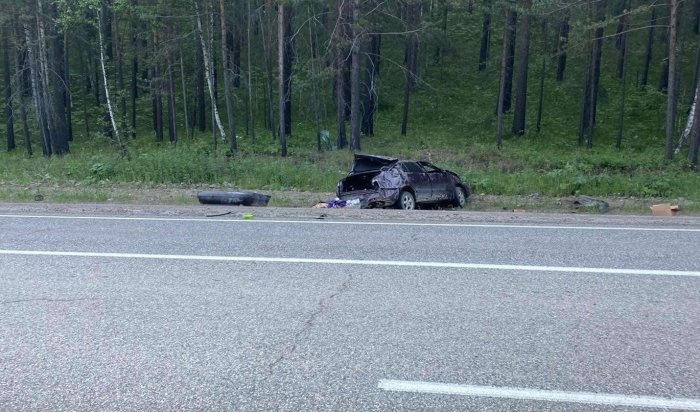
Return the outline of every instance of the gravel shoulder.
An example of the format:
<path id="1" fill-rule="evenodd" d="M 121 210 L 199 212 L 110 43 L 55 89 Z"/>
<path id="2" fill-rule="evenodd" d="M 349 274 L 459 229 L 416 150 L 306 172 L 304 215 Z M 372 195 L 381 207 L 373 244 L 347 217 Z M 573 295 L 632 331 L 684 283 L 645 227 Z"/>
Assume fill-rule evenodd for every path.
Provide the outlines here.
<path id="1" fill-rule="evenodd" d="M 242 219 L 244 214 L 252 214 L 254 219 L 281 219 L 343 221 L 390 221 L 424 223 L 502 224 L 521 225 L 559 225 L 616 226 L 692 228 L 700 228 L 700 216 L 655 217 L 650 215 L 567 213 L 518 212 L 506 211 L 473 211 L 468 208 L 460 210 L 420 210 L 408 211 L 388 209 L 320 209 L 292 207 L 259 207 L 196 205 L 125 204 L 105 203 L 51 203 L 45 202 L 23 203 L 0 202 L 0 215 L 49 215 L 171 218 L 172 217 Z"/>
<path id="2" fill-rule="evenodd" d="M 527 196 L 497 196 L 478 194 L 471 196 L 465 209 L 452 209 L 403 211 L 390 209 L 374 210 L 342 209 L 313 209 L 312 205 L 332 199 L 336 196 L 331 192 L 258 191 L 272 196 L 268 208 L 250 208 L 224 205 L 216 206 L 198 204 L 196 195 L 199 191 L 236 189 L 202 185 L 160 185 L 142 186 L 111 184 L 107 185 L 51 185 L 45 184 L 26 186 L 0 183 L 0 214 L 76 215 L 138 217 L 204 217 L 217 215 L 239 220 L 245 212 L 253 215 L 255 219 L 308 219 L 430 222 L 583 225 L 688 226 L 700 226 L 700 202 L 685 199 L 603 198 L 609 205 L 609 213 L 599 214 L 597 209 L 576 208 L 573 203 L 576 197 L 547 197 L 536 194 Z M 676 217 L 653 217 L 649 208 L 652 204 L 666 202 L 679 204 L 681 209 Z"/>

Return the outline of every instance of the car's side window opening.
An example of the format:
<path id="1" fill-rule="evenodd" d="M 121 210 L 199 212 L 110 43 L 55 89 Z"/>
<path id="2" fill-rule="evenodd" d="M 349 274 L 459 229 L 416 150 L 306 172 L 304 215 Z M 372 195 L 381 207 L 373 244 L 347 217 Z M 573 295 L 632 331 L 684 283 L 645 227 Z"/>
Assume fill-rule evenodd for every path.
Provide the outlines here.
<path id="1" fill-rule="evenodd" d="M 401 166 L 404 172 L 417 173 L 424 173 L 424 171 L 422 167 L 417 163 L 413 162 L 402 162 Z"/>

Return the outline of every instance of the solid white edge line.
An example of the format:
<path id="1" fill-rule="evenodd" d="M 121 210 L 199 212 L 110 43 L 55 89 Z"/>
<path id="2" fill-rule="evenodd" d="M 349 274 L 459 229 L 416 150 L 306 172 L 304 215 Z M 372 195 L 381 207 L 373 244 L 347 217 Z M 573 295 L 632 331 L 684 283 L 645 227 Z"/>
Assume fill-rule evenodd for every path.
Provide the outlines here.
<path id="1" fill-rule="evenodd" d="M 611 394 L 587 392 L 574 392 L 507 387 L 482 386 L 395 380 L 379 380 L 378 388 L 386 391 L 390 391 L 483 397 L 556 402 L 560 402 L 652 408 L 659 408 L 700 411 L 700 399 L 655 397 L 649 396 Z"/>
<path id="2" fill-rule="evenodd" d="M 602 226 L 598 227 L 592 226 L 567 226 L 545 225 L 519 225 L 497 224 L 439 223 L 397 222 L 372 222 L 352 221 L 308 220 L 290 220 L 268 219 L 249 220 L 237 219 L 195 218 L 136 217 L 83 216 L 37 215 L 22 215 L 0 214 L 0 218 L 31 219 L 81 220 L 131 221 L 198 222 L 231 223 L 258 224 L 271 223 L 294 224 L 317 224 L 342 225 L 389 226 L 446 227 L 523 229 L 546 229 L 610 231 L 638 231 L 661 232 L 700 232 L 700 228 L 653 228 Z"/>
<path id="3" fill-rule="evenodd" d="M 67 257 L 87 257 L 174 260 L 237 262 L 283 263 L 298 264 L 321 264 L 344 265 L 382 266 L 463 269 L 501 270 L 510 271 L 522 271 L 601 274 L 622 275 L 673 276 L 700 277 L 700 271 L 651 270 L 639 269 L 607 268 L 576 267 L 540 266 L 445 262 L 396 261 L 384 260 L 321 259 L 243 256 L 176 255 L 164 254 L 116 253 L 56 251 L 12 250 L 0 250 L 0 255 L 48 256 Z"/>

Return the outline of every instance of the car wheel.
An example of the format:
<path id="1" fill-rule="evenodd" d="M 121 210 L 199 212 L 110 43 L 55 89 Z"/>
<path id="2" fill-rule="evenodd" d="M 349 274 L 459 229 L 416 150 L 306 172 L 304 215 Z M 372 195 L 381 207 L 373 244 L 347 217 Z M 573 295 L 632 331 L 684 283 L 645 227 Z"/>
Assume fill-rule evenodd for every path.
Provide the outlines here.
<path id="1" fill-rule="evenodd" d="M 466 204 L 467 195 L 463 187 L 457 186 L 455 189 L 455 195 L 456 193 L 454 204 L 456 207 L 463 208 Z"/>
<path id="2" fill-rule="evenodd" d="M 399 196 L 399 199 L 397 203 L 398 208 L 405 210 L 412 210 L 416 208 L 416 204 L 414 195 L 408 190 L 402 190 Z"/>

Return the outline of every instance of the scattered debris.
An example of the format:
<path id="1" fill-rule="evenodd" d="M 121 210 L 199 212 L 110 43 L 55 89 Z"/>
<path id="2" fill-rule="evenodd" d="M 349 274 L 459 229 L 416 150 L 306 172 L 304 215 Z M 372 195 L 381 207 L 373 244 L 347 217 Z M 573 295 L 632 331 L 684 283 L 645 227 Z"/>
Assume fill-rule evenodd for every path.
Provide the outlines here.
<path id="1" fill-rule="evenodd" d="M 223 204 L 230 205 L 253 206 L 267 206 L 268 203 L 271 196 L 252 192 L 236 191 L 226 192 L 228 191 L 207 191 L 205 192 L 199 192 L 197 195 L 199 202 L 203 204 Z"/>
<path id="2" fill-rule="evenodd" d="M 214 214 L 206 215 L 206 217 L 218 217 L 227 215 L 232 213 L 232 211 L 227 211 L 229 212 L 226 212 L 218 214 Z"/>
<path id="3" fill-rule="evenodd" d="M 243 219 L 246 220 L 251 220 L 253 218 L 253 214 L 249 213 L 246 213 L 242 214 Z"/>
<path id="4" fill-rule="evenodd" d="M 526 211 L 526 210 L 521 208 L 520 208 L 513 209 L 513 212 L 516 213 L 525 213 Z"/>
<path id="5" fill-rule="evenodd" d="M 654 216 L 675 216 L 680 208 L 678 205 L 672 205 L 668 203 L 661 204 L 656 204 L 651 206 L 650 208 Z"/>
<path id="6" fill-rule="evenodd" d="M 578 209 L 582 207 L 588 211 L 597 207 L 600 213 L 607 213 L 609 210 L 609 204 L 602 200 L 592 198 L 588 196 L 578 196 L 573 202 L 574 207 Z"/>

